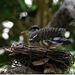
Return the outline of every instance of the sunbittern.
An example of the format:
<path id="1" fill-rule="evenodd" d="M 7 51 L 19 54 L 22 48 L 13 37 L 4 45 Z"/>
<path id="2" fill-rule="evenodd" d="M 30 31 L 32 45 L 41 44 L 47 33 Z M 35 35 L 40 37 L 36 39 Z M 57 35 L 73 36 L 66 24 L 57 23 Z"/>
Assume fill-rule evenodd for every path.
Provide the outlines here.
<path id="1" fill-rule="evenodd" d="M 44 47 L 48 49 L 50 49 L 54 47 L 58 46 L 64 43 L 66 44 L 70 44 L 71 43 L 68 39 L 64 38 L 63 37 L 63 32 L 67 29 L 63 28 L 46 28 L 48 27 L 40 29 L 41 28 L 37 25 L 32 25 L 34 26 L 31 26 L 28 30 L 21 32 L 21 34 L 26 32 L 31 31 L 31 32 L 28 36 L 28 42 L 30 46 L 37 46 Z"/>

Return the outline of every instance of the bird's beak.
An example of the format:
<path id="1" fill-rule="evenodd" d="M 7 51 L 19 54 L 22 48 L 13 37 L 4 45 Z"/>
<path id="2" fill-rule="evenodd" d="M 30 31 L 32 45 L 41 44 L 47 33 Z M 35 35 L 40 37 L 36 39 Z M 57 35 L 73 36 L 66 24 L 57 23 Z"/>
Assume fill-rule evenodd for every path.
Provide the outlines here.
<path id="1" fill-rule="evenodd" d="M 26 31 L 21 32 L 21 34 L 28 32 L 30 30 L 26 30 Z"/>

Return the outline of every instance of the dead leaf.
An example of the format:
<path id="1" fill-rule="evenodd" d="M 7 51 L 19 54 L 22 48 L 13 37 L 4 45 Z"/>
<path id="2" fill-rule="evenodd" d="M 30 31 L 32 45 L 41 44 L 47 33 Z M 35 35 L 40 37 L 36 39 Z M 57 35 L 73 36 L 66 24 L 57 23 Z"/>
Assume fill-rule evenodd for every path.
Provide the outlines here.
<path id="1" fill-rule="evenodd" d="M 55 66 L 53 64 L 47 63 L 44 65 L 44 73 L 48 73 L 57 74 L 62 74 L 62 70 L 59 68 L 55 68 Z"/>
<path id="2" fill-rule="evenodd" d="M 49 73 L 56 74 L 56 71 L 54 69 L 50 68 L 46 68 L 44 71 L 44 73 Z"/>
<path id="3" fill-rule="evenodd" d="M 36 66 L 46 64 L 44 63 L 48 62 L 49 58 L 45 58 L 41 59 L 37 61 L 32 62 L 32 64 Z"/>

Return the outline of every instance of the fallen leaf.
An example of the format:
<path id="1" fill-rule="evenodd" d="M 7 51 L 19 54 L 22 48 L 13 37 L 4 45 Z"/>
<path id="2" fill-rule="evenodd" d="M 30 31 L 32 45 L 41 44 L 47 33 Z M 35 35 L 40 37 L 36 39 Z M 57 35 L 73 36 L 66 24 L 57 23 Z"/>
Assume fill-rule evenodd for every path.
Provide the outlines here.
<path id="1" fill-rule="evenodd" d="M 32 64 L 36 66 L 46 64 L 44 63 L 48 62 L 49 58 L 45 58 L 41 59 L 37 61 L 32 62 Z"/>

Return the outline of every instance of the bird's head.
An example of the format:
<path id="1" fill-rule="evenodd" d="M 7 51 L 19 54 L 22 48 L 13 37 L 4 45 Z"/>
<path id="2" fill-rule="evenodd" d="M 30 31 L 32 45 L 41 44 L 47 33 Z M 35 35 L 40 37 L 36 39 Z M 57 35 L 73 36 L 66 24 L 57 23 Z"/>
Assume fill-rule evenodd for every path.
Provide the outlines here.
<path id="1" fill-rule="evenodd" d="M 33 32 L 40 29 L 41 28 L 37 25 L 32 25 L 28 30 L 21 32 L 21 34 L 29 31 L 32 32 Z"/>

